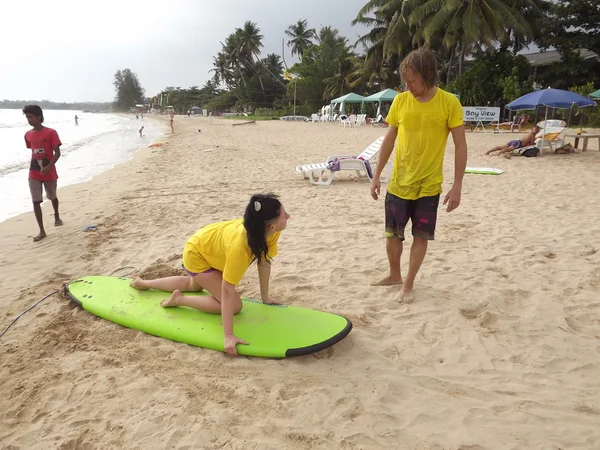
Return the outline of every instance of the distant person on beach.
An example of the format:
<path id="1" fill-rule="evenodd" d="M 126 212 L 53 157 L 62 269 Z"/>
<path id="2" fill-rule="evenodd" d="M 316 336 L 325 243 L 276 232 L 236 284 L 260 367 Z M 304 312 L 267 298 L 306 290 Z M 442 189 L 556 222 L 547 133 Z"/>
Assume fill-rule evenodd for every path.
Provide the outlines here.
<path id="1" fill-rule="evenodd" d="M 377 201 L 381 186 L 380 176 L 394 149 L 394 143 L 397 139 L 394 167 L 388 186 L 385 201 L 385 221 L 386 247 L 389 264 L 389 275 L 371 285 L 378 286 L 401 284 L 399 302 L 410 303 L 414 300 L 413 288 L 416 276 L 426 255 L 429 241 L 434 239 L 437 215 L 443 179 L 443 163 L 448 134 L 452 133 L 455 149 L 455 166 L 454 182 L 443 202 L 448 213 L 460 206 L 463 177 L 467 161 L 467 151 L 462 106 L 455 96 L 437 87 L 437 61 L 435 55 L 424 47 L 410 53 L 400 64 L 400 74 L 408 90 L 395 97 L 385 121 L 390 125 L 381 146 L 379 158 L 371 186 L 371 195 Z M 401 258 L 405 236 L 405 228 L 410 219 L 412 226 L 413 242 L 410 255 L 408 273 L 404 281 L 401 275 Z"/>
<path id="2" fill-rule="evenodd" d="M 202 228 L 187 240 L 183 252 L 182 266 L 188 276 L 175 276 L 151 280 L 144 280 L 138 277 L 132 279 L 131 286 L 139 290 L 154 289 L 173 292 L 171 296 L 160 303 L 164 307 L 186 306 L 208 313 L 221 314 L 224 333 L 224 349 L 229 355 L 238 356 L 236 344 L 249 344 L 234 335 L 233 316 L 242 310 L 243 304 L 236 287 L 253 261 L 257 261 L 258 275 L 262 301 L 266 304 L 279 304 L 269 296 L 269 283 L 272 259 L 277 255 L 279 235 L 285 228 L 290 217 L 276 195 L 253 195 L 246 208 L 243 218 L 210 224 Z M 211 296 L 184 296 L 181 292 L 201 292 L 205 288 Z"/>
<path id="3" fill-rule="evenodd" d="M 32 153 L 29 175 L 29 184 L 35 216 L 39 227 L 39 233 L 32 241 L 37 242 L 46 237 L 43 221 L 41 206 L 43 200 L 42 187 L 43 185 L 48 200 L 52 202 L 55 220 L 54 226 L 64 225 L 59 214 L 59 201 L 56 195 L 58 177 L 55 165 L 61 155 L 60 150 L 61 142 L 57 133 L 54 129 L 43 126 L 44 118 L 42 110 L 38 105 L 28 105 L 23 108 L 23 112 L 33 129 L 26 132 L 24 137 L 26 146 Z"/>
<path id="4" fill-rule="evenodd" d="M 75 124 L 78 125 L 78 118 L 77 113 L 74 118 L 75 120 Z"/>
<path id="5" fill-rule="evenodd" d="M 174 132 L 174 113 L 172 110 L 170 113 L 170 125 L 172 132 L 173 134 Z"/>
<path id="6" fill-rule="evenodd" d="M 139 133 L 140 137 L 143 137 L 142 131 L 143 133 L 144 126 L 143 126 L 139 129 Z"/>
<path id="7" fill-rule="evenodd" d="M 515 150 L 535 144 L 536 136 L 540 131 L 540 129 L 538 126 L 534 126 L 530 132 L 525 135 L 520 139 L 516 140 L 512 140 L 508 142 L 504 145 L 497 146 L 486 152 L 485 155 L 489 155 L 497 151 L 498 156 L 504 153 L 511 153 Z"/>

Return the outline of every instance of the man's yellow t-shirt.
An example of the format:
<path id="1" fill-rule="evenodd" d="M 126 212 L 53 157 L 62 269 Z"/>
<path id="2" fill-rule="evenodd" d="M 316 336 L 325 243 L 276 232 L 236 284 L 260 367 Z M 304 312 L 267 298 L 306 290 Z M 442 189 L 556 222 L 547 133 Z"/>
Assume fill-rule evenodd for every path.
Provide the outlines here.
<path id="1" fill-rule="evenodd" d="M 397 95 L 392 104 L 386 120 L 391 126 L 398 128 L 397 142 L 394 167 L 388 186 L 388 192 L 398 197 L 409 200 L 415 200 L 419 198 L 436 195 L 442 192 L 444 154 L 448 136 L 450 129 L 463 125 L 463 110 L 459 100 L 452 94 L 437 87 L 435 95 L 429 102 L 421 103 L 408 91 Z"/>
<path id="2" fill-rule="evenodd" d="M 255 258 L 248 244 L 247 233 L 244 227 L 242 218 L 228 221 L 220 222 L 205 226 L 188 239 L 185 246 L 183 256 L 183 262 L 186 269 L 191 272 L 200 273 L 213 268 L 222 272 L 224 280 L 233 285 L 239 284 L 249 265 L 253 262 Z M 277 232 L 267 238 L 268 252 L 268 258 L 272 260 L 277 254 L 277 244 L 281 232 Z"/>

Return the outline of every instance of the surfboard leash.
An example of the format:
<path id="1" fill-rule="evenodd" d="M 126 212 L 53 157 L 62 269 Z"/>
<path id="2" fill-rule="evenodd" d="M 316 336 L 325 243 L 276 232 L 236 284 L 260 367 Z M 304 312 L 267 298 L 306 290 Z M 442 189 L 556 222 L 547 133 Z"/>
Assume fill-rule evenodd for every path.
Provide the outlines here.
<path id="1" fill-rule="evenodd" d="M 58 289 L 47 295 L 22 312 L 12 320 L 6 328 L 0 333 L 0 338 L 16 323 L 18 319 L 41 303 L 48 298 L 60 292 L 66 293 L 68 285 L 79 281 L 77 280 L 73 280 L 68 282 L 64 283 L 62 287 Z M 125 267 L 120 267 L 114 270 L 109 276 L 113 276 L 117 272 L 124 269 L 133 269 L 132 271 L 122 276 L 127 276 L 133 274 L 138 270 L 133 266 L 123 266 Z"/>

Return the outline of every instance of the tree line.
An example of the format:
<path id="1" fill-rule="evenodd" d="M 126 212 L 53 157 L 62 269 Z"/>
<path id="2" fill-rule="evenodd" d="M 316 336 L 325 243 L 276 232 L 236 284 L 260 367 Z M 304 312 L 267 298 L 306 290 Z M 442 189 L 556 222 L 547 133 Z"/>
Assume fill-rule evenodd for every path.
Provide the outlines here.
<path id="1" fill-rule="evenodd" d="M 300 114 L 310 114 L 337 97 L 351 91 L 366 96 L 386 88 L 402 90 L 399 68 L 400 61 L 411 51 L 421 46 L 428 46 L 438 58 L 441 87 L 458 94 L 465 105 L 503 105 L 538 86 L 577 90 L 583 93 L 599 88 L 597 76 L 600 66 L 597 59 L 584 61 L 579 53 L 582 48 L 600 54 L 600 2 L 593 0 L 491 0 L 484 2 L 473 0 L 369 0 L 358 12 L 352 24 L 362 24 L 368 31 L 353 43 L 334 28 L 327 25 L 315 30 L 304 18 L 282 30 L 288 49 L 300 60 L 288 68 L 280 55 L 263 52 L 263 37 L 259 24 L 249 21 L 237 28 L 221 42 L 221 49 L 213 58 L 210 80 L 201 87 L 166 87 L 159 95 L 177 110 L 185 111 L 194 105 L 216 112 L 232 109 L 254 110 L 260 108 L 274 109 L 280 114 L 290 114 L 295 90 Z M 533 44 L 543 50 L 556 48 L 563 60 L 546 67 L 534 67 L 519 53 Z M 295 77 L 292 82 L 283 76 L 286 69 Z"/>

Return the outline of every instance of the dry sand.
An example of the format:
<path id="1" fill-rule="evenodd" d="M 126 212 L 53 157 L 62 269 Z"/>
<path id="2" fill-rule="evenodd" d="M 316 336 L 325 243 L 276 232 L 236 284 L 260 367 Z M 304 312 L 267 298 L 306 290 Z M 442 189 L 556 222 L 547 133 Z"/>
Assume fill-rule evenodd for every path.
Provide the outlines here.
<path id="1" fill-rule="evenodd" d="M 336 346 L 314 355 L 278 361 L 242 357 L 233 359 L 221 353 L 175 343 L 100 320 L 55 295 L 24 316 L 0 340 L 0 446 L 5 449 L 172 449 L 544 449 L 600 449 L 600 154 L 594 145 L 587 153 L 526 158 L 483 157 L 484 150 L 518 135 L 467 133 L 470 166 L 495 166 L 507 171 L 500 176 L 466 175 L 461 208 L 448 215 L 440 206 L 437 239 L 431 246 L 417 282 L 417 301 L 410 305 L 398 304 L 398 287 L 370 288 L 369 283 L 385 274 L 387 266 L 383 228 L 383 202 L 370 199 L 368 182 L 351 174 L 340 176 L 328 187 L 312 187 L 293 170 L 297 164 L 321 161 L 333 154 L 357 154 L 385 131 L 367 127 L 349 129 L 333 124 L 265 122 L 235 127 L 230 120 L 176 118 L 176 134 L 166 136 L 163 148 L 141 150 L 133 159 L 83 184 L 59 189 L 64 228 L 48 227 L 49 237 L 37 245 L 30 242 L 37 230 L 31 212 L 0 224 L 0 325 L 3 329 L 18 313 L 66 281 L 85 274 L 109 274 L 119 267 L 134 266 L 149 277 L 177 272 L 183 245 L 188 236 L 206 223 L 240 216 L 251 193 L 270 190 L 279 193 L 292 219 L 282 237 L 272 276 L 272 295 L 287 303 L 345 314 L 355 323 L 353 332 Z M 240 285 L 244 295 L 259 296 L 255 269 L 251 269 Z M 453 146 L 450 138 L 445 165 L 445 192 L 453 179 Z M 51 224 L 51 205 L 44 204 L 45 221 Z M 98 232 L 82 232 L 83 226 L 98 224 Z"/>

